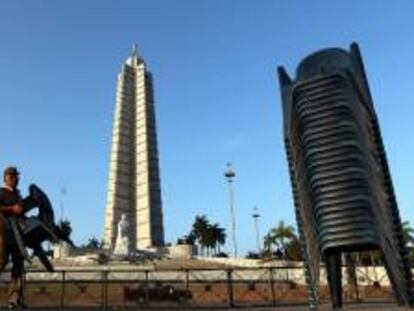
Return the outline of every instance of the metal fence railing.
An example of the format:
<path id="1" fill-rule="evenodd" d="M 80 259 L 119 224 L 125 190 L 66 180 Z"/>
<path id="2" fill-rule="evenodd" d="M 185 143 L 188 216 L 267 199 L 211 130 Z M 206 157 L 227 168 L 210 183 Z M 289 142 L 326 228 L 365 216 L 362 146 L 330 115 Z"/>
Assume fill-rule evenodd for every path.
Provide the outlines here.
<path id="1" fill-rule="evenodd" d="M 104 309 L 118 307 L 124 308 L 141 306 L 150 307 L 191 308 L 296 305 L 305 305 L 308 300 L 308 290 L 305 280 L 304 271 L 301 266 L 278 267 L 207 269 L 143 270 L 115 270 L 102 268 L 98 270 L 58 270 L 53 273 L 36 270 L 25 271 L 24 296 L 25 303 L 31 307 L 72 308 L 83 307 Z M 347 285 L 346 275 L 343 279 L 344 297 L 345 302 L 360 302 L 383 301 L 392 302 L 394 299 L 384 269 L 376 267 L 356 267 L 356 283 Z M 5 271 L 0 278 L 0 308 L 6 301 L 9 274 Z M 324 273 L 321 273 L 320 297 L 323 302 L 329 302 L 329 294 Z"/>

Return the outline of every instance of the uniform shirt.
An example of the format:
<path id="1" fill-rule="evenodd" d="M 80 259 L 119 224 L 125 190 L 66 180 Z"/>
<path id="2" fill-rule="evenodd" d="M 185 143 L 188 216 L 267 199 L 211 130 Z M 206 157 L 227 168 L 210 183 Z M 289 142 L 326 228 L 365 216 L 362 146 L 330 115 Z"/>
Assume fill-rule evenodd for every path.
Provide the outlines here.
<path id="1" fill-rule="evenodd" d="M 1 187 L 3 188 L 0 188 L 0 207 L 9 206 L 11 206 L 17 204 L 20 200 L 21 202 L 21 198 L 19 190 L 10 191 L 8 188 Z"/>
<path id="2" fill-rule="evenodd" d="M 19 202 L 21 198 L 19 190 L 15 189 L 14 191 L 9 190 L 8 188 L 2 187 L 0 189 L 0 215 L 2 214 L 1 209 L 3 207 L 8 207 L 14 205 Z M 5 216 L 6 224 L 4 231 L 5 229 L 6 236 L 12 236 L 12 233 L 13 234 L 11 230 L 10 223 L 14 217 L 10 217 L 12 216 L 6 214 Z M 14 247 L 14 239 L 10 240 L 9 239 L 7 243 L 8 243 L 10 247 Z"/>

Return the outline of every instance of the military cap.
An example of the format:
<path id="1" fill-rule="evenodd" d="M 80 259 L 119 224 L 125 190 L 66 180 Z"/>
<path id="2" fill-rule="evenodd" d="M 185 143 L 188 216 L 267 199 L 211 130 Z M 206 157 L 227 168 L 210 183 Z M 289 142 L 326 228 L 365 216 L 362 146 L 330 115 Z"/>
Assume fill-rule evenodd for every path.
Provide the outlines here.
<path id="1" fill-rule="evenodd" d="M 16 167 L 12 166 L 7 167 L 4 171 L 4 176 L 9 175 L 18 175 L 20 174 Z"/>

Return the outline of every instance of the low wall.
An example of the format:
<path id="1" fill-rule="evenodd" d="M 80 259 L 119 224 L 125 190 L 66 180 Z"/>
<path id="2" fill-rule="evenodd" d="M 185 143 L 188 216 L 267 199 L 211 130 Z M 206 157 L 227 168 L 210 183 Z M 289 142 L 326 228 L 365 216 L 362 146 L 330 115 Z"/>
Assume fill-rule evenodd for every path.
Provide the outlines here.
<path id="1" fill-rule="evenodd" d="M 261 259 L 232 258 L 208 257 L 197 256 L 197 259 L 214 263 L 217 263 L 229 266 L 238 267 L 287 267 L 285 266 L 294 267 L 302 267 L 302 262 L 295 262 L 283 260 L 268 260 L 268 261 Z"/>
<path id="2" fill-rule="evenodd" d="M 190 259 L 197 255 L 197 247 L 193 245 L 174 245 L 166 247 L 165 248 L 165 254 L 174 259 Z"/>

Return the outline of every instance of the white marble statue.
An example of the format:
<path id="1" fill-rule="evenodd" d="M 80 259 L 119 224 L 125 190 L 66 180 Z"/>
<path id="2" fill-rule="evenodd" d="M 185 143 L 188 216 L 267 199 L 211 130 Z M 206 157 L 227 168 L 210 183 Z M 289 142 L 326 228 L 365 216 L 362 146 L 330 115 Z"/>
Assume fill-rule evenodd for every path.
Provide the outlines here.
<path id="1" fill-rule="evenodd" d="M 126 217 L 126 213 L 122 213 L 121 219 L 118 224 L 117 236 L 114 250 L 114 254 L 117 255 L 128 255 L 130 251 L 129 239 L 128 237 L 129 223 Z"/>

